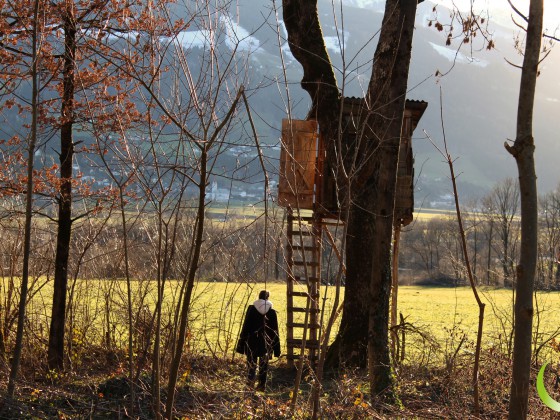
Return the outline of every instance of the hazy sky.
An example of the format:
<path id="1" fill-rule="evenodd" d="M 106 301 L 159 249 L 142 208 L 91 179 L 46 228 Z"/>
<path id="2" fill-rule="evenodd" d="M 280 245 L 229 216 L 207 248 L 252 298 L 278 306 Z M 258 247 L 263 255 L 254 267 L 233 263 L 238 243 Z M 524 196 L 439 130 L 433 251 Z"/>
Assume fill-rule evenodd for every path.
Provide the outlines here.
<path id="1" fill-rule="evenodd" d="M 502 24 L 510 26 L 512 25 L 510 17 L 512 10 L 507 0 L 474 0 L 475 10 L 489 9 L 491 14 L 490 18 L 495 20 Z M 560 27 L 560 0 L 544 0 L 544 23 L 549 33 L 553 33 L 556 28 Z M 464 10 L 470 8 L 471 0 L 432 0 L 436 3 L 444 4 L 449 7 L 454 3 L 458 7 Z M 512 0 L 512 2 L 521 12 L 528 13 L 529 4 L 529 0 Z"/>

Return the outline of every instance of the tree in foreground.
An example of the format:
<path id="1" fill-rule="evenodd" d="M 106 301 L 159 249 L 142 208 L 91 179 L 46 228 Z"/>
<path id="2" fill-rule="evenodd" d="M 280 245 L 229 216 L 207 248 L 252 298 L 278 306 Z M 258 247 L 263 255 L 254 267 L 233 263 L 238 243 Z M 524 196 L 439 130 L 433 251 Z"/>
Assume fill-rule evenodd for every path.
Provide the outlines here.
<path id="1" fill-rule="evenodd" d="M 506 149 L 515 158 L 518 169 L 521 204 L 521 233 L 520 256 L 516 271 L 516 286 L 513 365 L 509 407 L 509 419 L 523 419 L 527 417 L 530 381 L 532 324 L 534 311 L 533 306 L 533 293 L 537 259 L 538 201 L 534 155 L 535 146 L 532 129 L 534 103 L 543 28 L 543 0 L 531 0 L 527 22 L 527 35 L 522 69 L 518 104 L 516 137 L 513 145 L 505 144 Z"/>
<path id="2" fill-rule="evenodd" d="M 323 38 L 317 11 L 317 2 L 283 0 L 283 8 L 290 49 L 305 71 L 301 85 L 311 96 L 312 106 L 309 116 L 318 120 L 322 136 L 326 139 L 328 171 L 332 171 L 343 189 L 338 192 L 342 207 L 349 206 L 348 233 L 346 293 L 340 331 L 332 351 L 335 365 L 356 366 L 364 368 L 368 359 L 372 396 L 385 395 L 391 398 L 393 392 L 388 343 L 389 298 L 391 286 L 391 249 L 397 165 L 411 51 L 417 0 L 391 0 L 387 1 L 369 85 L 366 93 L 363 126 L 359 128 L 361 135 L 355 142 L 344 143 L 339 118 L 341 96 Z"/>
<path id="3" fill-rule="evenodd" d="M 39 19 L 39 0 L 35 0 L 33 6 L 33 12 L 28 23 L 30 28 L 31 36 L 29 75 L 31 80 L 31 96 L 30 100 L 31 114 L 30 130 L 27 141 L 27 174 L 25 186 L 25 217 L 23 262 L 21 280 L 20 298 L 18 312 L 17 331 L 7 391 L 8 398 L 13 398 L 23 347 L 24 325 L 26 314 L 26 307 L 28 295 L 29 273 L 29 268 L 31 249 L 31 236 L 33 209 L 34 175 L 34 158 L 38 135 L 38 101 L 40 88 L 39 83 L 39 64 L 40 58 L 38 45 L 41 41 L 41 34 L 42 30 Z"/>
<path id="4" fill-rule="evenodd" d="M 215 175 L 225 176 L 224 171 L 218 167 L 218 158 L 226 150 L 226 143 L 234 140 L 240 119 L 238 105 L 244 93 L 247 59 L 239 47 L 240 43 L 229 13 L 229 1 L 221 1 L 212 4 L 184 1 L 171 6 L 161 2 L 153 7 L 146 16 L 160 19 L 157 26 L 144 30 L 139 41 L 125 35 L 120 42 L 112 45 L 109 59 L 136 84 L 146 112 L 145 140 L 139 144 L 136 155 L 144 156 L 133 163 L 148 206 L 153 208 L 158 226 L 154 242 L 157 289 L 156 309 L 152 317 L 150 331 L 152 336 L 152 389 L 154 418 L 173 418 L 176 389 L 180 377 L 181 363 L 187 347 L 188 331 L 191 326 L 191 305 L 196 282 L 208 246 L 205 238 L 207 226 L 206 213 L 209 202 L 208 186 Z M 179 279 L 180 291 L 175 301 L 171 304 L 165 290 L 173 266 Z M 173 320 L 166 349 L 162 328 L 162 310 L 169 305 L 174 306 L 170 313 Z M 197 48 L 181 42 L 180 33 L 188 28 L 196 30 L 203 48 Z M 187 238 L 181 246 L 177 238 L 179 229 L 189 212 L 193 215 Z M 160 381 L 168 373 L 167 394 L 163 414 Z M 226 37 L 231 47 L 229 52 L 215 48 Z M 158 34 L 159 29 L 167 32 L 165 36 Z M 166 367 L 162 362 L 167 359 L 170 364 Z"/>

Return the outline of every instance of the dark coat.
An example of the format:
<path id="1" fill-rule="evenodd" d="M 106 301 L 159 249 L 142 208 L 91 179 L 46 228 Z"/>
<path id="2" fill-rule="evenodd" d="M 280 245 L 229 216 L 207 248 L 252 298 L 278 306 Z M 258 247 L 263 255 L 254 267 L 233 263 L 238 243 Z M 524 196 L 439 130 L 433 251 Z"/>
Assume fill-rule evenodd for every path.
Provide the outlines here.
<path id="1" fill-rule="evenodd" d="M 253 357 L 261 357 L 267 355 L 271 356 L 272 352 L 278 358 L 280 354 L 280 343 L 278 329 L 278 324 L 276 311 L 271 307 L 264 316 L 256 309 L 254 305 L 250 305 L 247 310 L 242 328 L 240 334 L 236 349 L 237 352 L 243 354 L 252 354 Z"/>

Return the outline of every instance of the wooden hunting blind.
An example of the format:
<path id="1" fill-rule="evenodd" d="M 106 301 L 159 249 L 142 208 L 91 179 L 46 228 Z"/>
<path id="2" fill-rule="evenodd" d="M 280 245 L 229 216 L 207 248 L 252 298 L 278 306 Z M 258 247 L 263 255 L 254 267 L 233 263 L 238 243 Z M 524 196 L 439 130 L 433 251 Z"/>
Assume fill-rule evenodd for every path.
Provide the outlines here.
<path id="1" fill-rule="evenodd" d="M 289 365 L 307 352 L 312 362 L 316 359 L 320 343 L 319 289 L 321 282 L 321 258 L 324 239 L 332 247 L 344 271 L 344 262 L 328 226 L 337 225 L 340 212 L 336 180 L 326 158 L 325 146 L 316 120 L 291 120 L 283 119 L 282 124 L 282 139 L 278 191 L 278 204 L 287 209 L 287 245 L 286 249 L 287 263 L 287 357 Z M 397 229 L 412 222 L 414 201 L 413 193 L 414 163 L 412 148 L 412 135 L 427 106 L 427 102 L 407 100 L 402 124 L 398 166 L 394 218 Z M 343 144 L 351 144 L 358 139 L 368 114 L 363 98 L 345 98 L 342 113 Z"/>
<path id="2" fill-rule="evenodd" d="M 297 209 L 313 210 L 324 215 L 336 216 L 340 211 L 337 196 L 337 185 L 331 170 L 325 170 L 326 152 L 316 120 L 291 120 L 283 119 L 282 124 L 282 143 L 280 161 L 280 174 L 278 188 L 278 204 L 283 207 Z M 412 135 L 427 106 L 427 102 L 407 100 L 402 125 L 399 158 L 395 212 L 395 220 L 400 220 L 404 226 L 411 222 L 414 204 L 413 195 L 413 180 L 414 176 L 412 146 Z M 346 144 L 353 143 L 359 135 L 368 113 L 364 105 L 364 98 L 345 98 L 342 115 L 342 129 Z"/>
<path id="3" fill-rule="evenodd" d="M 413 219 L 414 201 L 414 159 L 412 149 L 412 136 L 415 129 L 427 106 L 427 102 L 407 100 L 403 119 L 399 152 L 399 160 L 397 173 L 396 199 L 395 203 L 394 218 L 395 222 L 405 226 L 411 223 Z"/>
<path id="4" fill-rule="evenodd" d="M 278 190 L 278 202 L 279 206 L 313 210 L 316 180 L 318 141 L 317 120 L 293 120 L 283 119 L 282 124 L 282 143 L 280 161 L 280 176 Z"/>

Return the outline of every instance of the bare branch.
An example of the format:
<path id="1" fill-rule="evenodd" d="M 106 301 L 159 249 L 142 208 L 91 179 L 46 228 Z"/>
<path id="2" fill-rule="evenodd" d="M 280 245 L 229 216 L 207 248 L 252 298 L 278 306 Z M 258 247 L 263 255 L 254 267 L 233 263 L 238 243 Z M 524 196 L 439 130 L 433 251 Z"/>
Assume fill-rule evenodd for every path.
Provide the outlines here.
<path id="1" fill-rule="evenodd" d="M 506 58 L 503 59 L 506 61 L 506 62 L 514 67 L 519 68 L 517 69 L 522 69 L 522 66 L 518 65 L 515 64 L 510 61 Z"/>
<path id="2" fill-rule="evenodd" d="M 513 4 L 511 1 L 512 0 L 507 0 L 511 7 L 516 13 L 517 14 L 523 19 L 527 22 L 529 21 L 527 16 L 519 11 Z M 512 19 L 513 21 L 513 16 Z"/>
<path id="3" fill-rule="evenodd" d="M 557 37 L 552 35 L 549 35 L 545 33 L 543 35 L 544 39 L 545 38 L 556 41 L 556 42 L 560 42 L 560 38 Z"/>
<path id="4" fill-rule="evenodd" d="M 523 31 L 527 32 L 526 31 L 526 28 L 521 24 L 516 21 L 513 17 L 512 15 L 512 22 Z"/>

